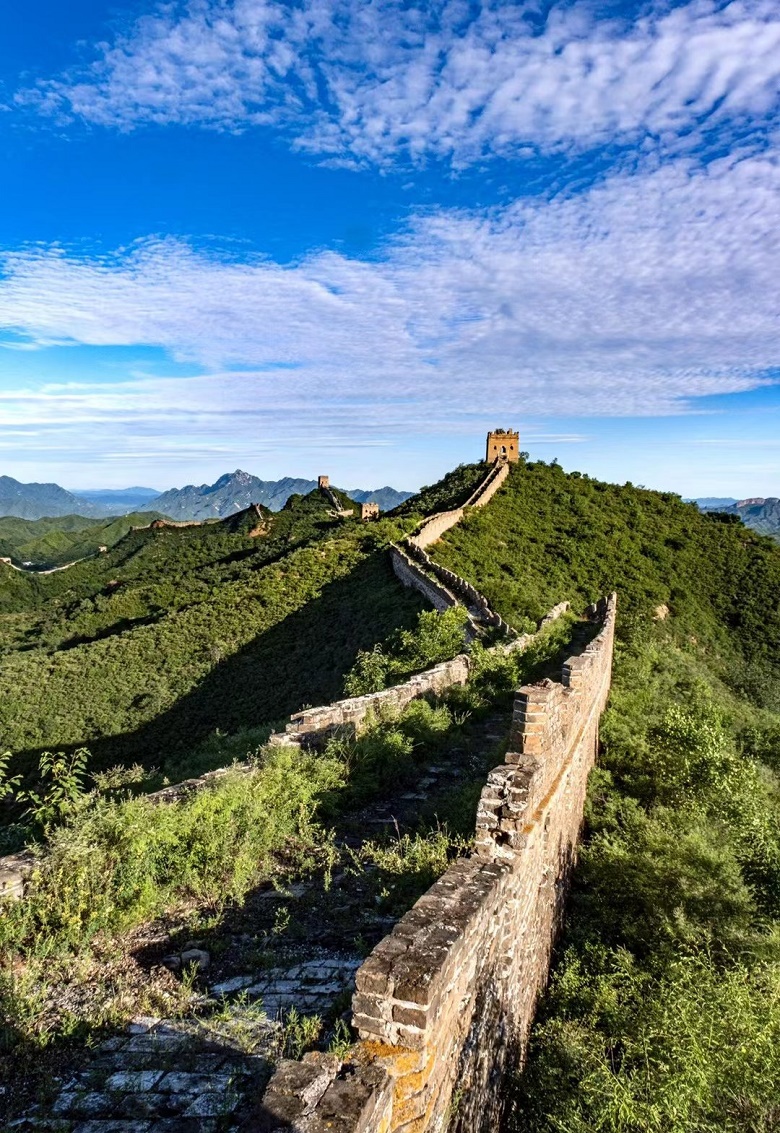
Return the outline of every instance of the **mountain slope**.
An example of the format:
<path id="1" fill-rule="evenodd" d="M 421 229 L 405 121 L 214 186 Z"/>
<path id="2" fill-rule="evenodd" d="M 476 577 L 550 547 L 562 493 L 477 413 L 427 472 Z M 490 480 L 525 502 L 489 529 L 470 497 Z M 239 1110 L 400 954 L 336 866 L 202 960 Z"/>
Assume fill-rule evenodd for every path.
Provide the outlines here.
<path id="1" fill-rule="evenodd" d="M 773 666 L 780 665 L 780 548 L 738 524 L 722 523 L 675 495 L 604 483 L 539 462 L 518 465 L 487 508 L 472 511 L 429 552 L 444 565 L 476 583 L 496 610 L 514 625 L 540 617 L 552 604 L 567 598 L 581 606 L 616 588 L 620 593 L 621 621 L 652 615 L 654 608 L 666 606 L 680 630 L 720 651 L 734 681 L 759 681 L 762 659 Z"/>
<path id="2" fill-rule="evenodd" d="M 728 506 L 718 509 L 728 514 L 739 516 L 746 525 L 757 532 L 777 538 L 780 537 L 780 498 L 771 497 L 767 498 L 751 498 L 738 501 Z"/>
<path id="3" fill-rule="evenodd" d="M 26 769 L 39 750 L 88 746 L 95 768 L 138 761 L 146 765 L 180 759 L 211 735 L 261 727 L 306 705 L 336 699 L 359 650 L 370 650 L 395 630 L 413 626 L 424 602 L 397 582 L 381 543 L 397 535 L 390 519 L 366 527 L 357 516 L 345 519 L 334 516 L 331 502 L 316 490 L 305 497 L 293 496 L 281 513 L 257 508 L 206 524 L 183 527 L 161 525 L 130 532 L 106 553 L 49 576 L 25 575 L 0 564 L 0 714 L 4 744 L 16 753 L 15 766 Z"/>
<path id="4" fill-rule="evenodd" d="M 221 476 L 213 485 L 189 485 L 180 489 L 172 489 L 155 498 L 153 504 L 155 509 L 176 519 L 188 520 L 224 517 L 257 503 L 274 511 L 281 510 L 292 495 L 305 495 L 317 488 L 317 481 L 288 477 L 275 481 L 265 481 L 241 470 Z M 387 487 L 375 490 L 354 489 L 345 493 L 356 502 L 377 502 L 382 510 L 390 510 L 408 498 L 409 494 Z"/>
<path id="5" fill-rule="evenodd" d="M 14 516 L 24 519 L 33 520 L 48 516 L 53 517 L 79 515 L 98 518 L 105 514 L 103 509 L 87 500 L 83 499 L 53 483 L 34 483 L 24 484 L 8 476 L 0 476 L 0 516 Z"/>
<path id="6" fill-rule="evenodd" d="M 391 511 L 411 497 L 411 493 L 399 491 L 389 486 L 373 490 L 352 489 L 345 492 L 351 499 L 359 503 L 377 503 L 381 511 Z"/>
<path id="7" fill-rule="evenodd" d="M 95 554 L 101 546 L 111 547 L 124 537 L 133 526 L 147 526 L 161 516 L 155 512 L 131 513 L 99 520 L 76 515 L 28 520 L 9 516 L 0 517 L 0 557 L 9 557 L 17 565 L 34 565 L 39 568 L 56 566 Z"/>
<path id="8" fill-rule="evenodd" d="M 301 479 L 287 478 L 280 481 L 263 481 L 256 477 L 240 470 L 222 476 L 212 485 L 188 485 L 180 489 L 172 489 L 163 493 L 154 500 L 155 509 L 175 519 L 189 520 L 225 517 L 256 503 L 278 511 L 292 494 L 306 494 L 316 487 L 316 482 Z"/>

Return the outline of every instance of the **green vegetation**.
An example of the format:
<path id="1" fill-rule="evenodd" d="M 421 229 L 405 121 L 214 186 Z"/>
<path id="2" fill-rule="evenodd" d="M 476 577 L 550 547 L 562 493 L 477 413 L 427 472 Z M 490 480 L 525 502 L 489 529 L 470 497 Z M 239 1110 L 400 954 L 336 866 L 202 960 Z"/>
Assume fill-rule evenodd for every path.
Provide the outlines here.
<path id="1" fill-rule="evenodd" d="M 537 619 L 555 603 L 568 598 L 578 609 L 614 588 L 620 592 L 621 619 L 636 614 L 651 618 L 656 607 L 667 605 L 675 629 L 711 646 L 710 657 L 737 690 L 769 707 L 780 709 L 780 555 L 775 544 L 739 525 L 720 523 L 673 494 L 598 482 L 578 473 L 566 474 L 558 465 L 520 462 L 487 508 L 473 510 L 430 551 L 439 562 L 474 582 L 497 610 L 513 625 L 525 617 Z"/>
<path id="2" fill-rule="evenodd" d="M 112 547 L 129 533 L 133 526 L 147 526 L 160 517 L 158 512 L 138 512 L 97 521 L 77 515 L 29 520 L 6 516 L 0 517 L 0 557 L 9 557 L 18 566 L 31 562 L 38 569 L 52 568 L 98 553 L 100 546 Z"/>
<path id="3" fill-rule="evenodd" d="M 486 475 L 487 467 L 484 463 L 460 465 L 434 485 L 421 488 L 419 492 L 394 509 L 392 513 L 392 517 L 410 517 L 418 519 L 433 513 L 453 509 L 463 505 Z"/>
<path id="4" fill-rule="evenodd" d="M 88 747 L 93 770 L 136 763 L 178 773 L 191 753 L 210 752 L 213 767 L 227 761 L 216 738 L 270 725 L 307 704 L 326 703 L 343 693 L 343 680 L 359 653 L 415 625 L 423 600 L 396 582 L 383 547 L 399 530 L 390 520 L 368 526 L 331 517 L 329 503 L 316 492 L 307 497 L 293 497 L 281 513 L 250 511 L 214 524 L 180 528 L 163 527 L 131 532 L 106 554 L 52 576 L 28 576 L 3 567 L 12 584 L 0 593 L 0 647 L 5 649 L 0 680 L 0 744 L 14 752 L 12 772 L 33 775 L 41 751 Z"/>
<path id="5" fill-rule="evenodd" d="M 619 591 L 619 640 L 612 697 L 602 728 L 603 752 L 590 784 L 586 836 L 550 988 L 532 1036 L 529 1066 L 520 1077 L 511 1128 L 519 1133 L 712 1133 L 722 1130 L 768 1133 L 780 1123 L 780 714 L 780 555 L 771 541 L 719 516 L 703 515 L 674 495 L 600 483 L 550 464 L 519 464 L 488 508 L 471 512 L 431 550 L 437 560 L 475 582 L 498 611 L 515 624 L 567 597 L 579 609 L 602 593 Z"/>
<path id="6" fill-rule="evenodd" d="M 466 609 L 458 605 L 440 613 L 433 611 L 425 611 L 421 613 L 413 630 L 397 630 L 386 644 L 377 643 L 371 651 L 359 651 L 355 663 L 343 682 L 346 696 L 362 696 L 400 683 L 407 675 L 430 667 L 452 658 L 464 647 L 464 634 L 468 616 Z"/>
<path id="7" fill-rule="evenodd" d="M 128 793 L 134 771 L 97 776 L 97 785 L 85 791 L 82 760 L 46 760 L 47 778 L 33 803 L 38 832 L 46 838 L 25 900 L 7 906 L 0 918 L 0 1012 L 6 1019 L 0 1050 L 13 1051 L 24 1043 L 39 1047 L 120 1023 L 131 1003 L 135 1009 L 177 1010 L 171 990 L 150 984 L 140 1000 L 122 958 L 132 946 L 132 933 L 159 916 L 174 923 L 195 913 L 215 922 L 225 908 L 239 906 L 250 891 L 269 881 L 281 888 L 287 880 L 313 875 L 338 856 L 332 833 L 365 803 L 394 795 L 401 784 L 420 774 L 421 768 L 462 739 L 471 719 L 493 710 L 498 700 L 508 709 L 515 683 L 559 660 L 572 626 L 565 618 L 545 631 L 531 649 L 522 654 L 480 652 L 478 670 L 465 687 L 453 690 L 441 703 L 415 701 L 403 711 L 372 721 L 361 736 L 334 738 L 322 752 L 309 755 L 281 746 L 242 752 L 251 770 L 230 772 L 172 806 Z M 487 768 L 497 758 L 492 750 L 425 820 L 420 831 L 397 840 L 370 841 L 347 855 L 346 867 L 356 876 L 373 878 L 375 903 L 400 916 L 473 837 L 477 798 Z"/>
<path id="8" fill-rule="evenodd" d="M 285 859 L 299 871 L 311 867 L 327 836 L 313 818 L 317 797 L 337 786 L 343 771 L 337 760 L 304 756 L 282 748 L 259 753 L 253 771 L 225 775 L 214 785 L 173 806 L 160 805 L 144 797 L 129 798 L 96 791 L 84 796 L 50 835 L 23 902 L 9 904 L 0 918 L 0 953 L 5 961 L 0 973 L 0 1004 L 6 1032 L 0 1034 L 0 1048 L 31 1040 L 44 1044 L 59 1036 L 119 1022 L 125 1009 L 122 986 L 111 986 L 117 975 L 105 964 L 106 954 L 122 950 L 121 933 L 162 913 L 193 902 L 220 904 L 243 897 L 249 887 L 268 877 L 283 876 Z M 87 1001 L 79 995 L 77 1012 L 70 1011 L 53 989 L 73 982 L 92 989 Z"/>
<path id="9" fill-rule="evenodd" d="M 564 617 L 521 656 L 474 645 L 472 678 L 435 705 L 417 701 L 402 713 L 377 719 L 359 737 L 337 736 L 314 758 L 262 747 L 270 725 L 303 706 L 383 687 L 460 650 L 463 614 L 433 615 L 394 579 L 385 550 L 425 513 L 462 504 L 485 471 L 476 465 L 462 467 L 375 525 L 334 517 L 321 494 L 292 498 L 282 512 L 251 511 L 208 526 L 131 531 L 106 553 L 58 574 L 31 577 L 3 567 L 0 597 L 0 747 L 14 753 L 0 762 L 0 798 L 18 823 L 12 837 L 48 838 L 29 896 L 0 917 L 1 986 L 7 1051 L 41 1046 L 121 1021 L 131 1009 L 163 1013 L 184 1009 L 188 987 L 146 980 L 142 995 L 125 961 L 134 935 L 156 917 L 182 935 L 189 917 L 214 918 L 248 900 L 257 884 L 323 874 L 327 890 L 336 859 L 377 909 L 399 915 L 469 842 L 484 772 L 496 751 L 478 753 L 446 795 L 420 807 L 420 829 L 363 844 L 346 863 L 333 830 L 360 827 L 365 807 L 414 782 L 433 760 L 449 758 L 480 717 L 507 711 L 517 684 L 555 671 L 572 632 L 581 645 L 590 628 Z M 612 700 L 603 724 L 603 754 L 590 786 L 586 837 L 550 988 L 532 1036 L 529 1069 L 519 1078 L 511 1127 L 530 1133 L 770 1133 L 780 1122 L 780 556 L 773 543 L 737 524 L 701 514 L 674 495 L 603 484 L 542 464 L 520 464 L 488 507 L 473 511 L 433 549 L 437 559 L 470 580 L 516 626 L 568 598 L 578 610 L 613 588 L 619 591 L 619 635 Z M 156 806 L 133 791 L 248 755 L 252 771 L 229 774 L 175 806 Z M 318 1021 L 292 1019 L 283 1042 L 290 1053 L 321 1040 Z M 283 905 L 264 943 L 304 929 Z"/>
<path id="10" fill-rule="evenodd" d="M 618 651 L 612 701 L 603 722 L 603 753 L 590 785 L 587 840 L 577 870 L 565 934 L 549 992 L 533 1033 L 529 1066 L 521 1078 L 513 1129 L 527 1133 L 584 1133 L 595 1129 L 618 1133 L 704 1133 L 776 1130 L 780 1092 L 780 779 L 780 718 L 740 700 L 713 675 L 701 647 L 676 644 L 667 631 L 637 622 Z"/>

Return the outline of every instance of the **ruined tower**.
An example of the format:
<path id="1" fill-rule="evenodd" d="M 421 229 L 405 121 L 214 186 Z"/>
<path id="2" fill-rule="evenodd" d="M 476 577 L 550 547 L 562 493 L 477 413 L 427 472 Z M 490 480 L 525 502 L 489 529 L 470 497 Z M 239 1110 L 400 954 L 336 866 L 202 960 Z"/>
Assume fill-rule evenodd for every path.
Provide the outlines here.
<path id="1" fill-rule="evenodd" d="M 497 429 L 487 434 L 486 461 L 491 464 L 496 461 L 505 462 L 517 462 L 519 458 L 519 433 L 511 430 Z"/>

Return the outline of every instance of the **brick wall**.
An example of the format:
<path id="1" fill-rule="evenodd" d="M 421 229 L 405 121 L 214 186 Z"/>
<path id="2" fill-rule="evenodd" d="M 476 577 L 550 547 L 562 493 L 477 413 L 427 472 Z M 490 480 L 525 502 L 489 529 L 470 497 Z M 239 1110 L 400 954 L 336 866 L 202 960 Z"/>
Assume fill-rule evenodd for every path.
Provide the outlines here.
<path id="1" fill-rule="evenodd" d="M 390 549 L 391 562 L 394 572 L 403 585 L 415 589 L 423 595 L 436 610 L 443 611 L 458 604 L 458 599 L 453 593 L 435 579 L 430 577 L 421 567 L 416 564 L 409 553 L 404 548 L 393 545 Z"/>
<path id="2" fill-rule="evenodd" d="M 583 653 L 565 662 L 559 682 L 548 680 L 518 690 L 506 763 L 491 772 L 479 803 L 476 852 L 454 863 L 371 954 L 358 972 L 352 1019 L 361 1040 L 347 1065 L 328 1055 L 310 1055 L 303 1063 L 284 1062 L 271 1080 L 262 1105 L 265 1128 L 312 1133 L 338 1129 L 342 1133 L 493 1133 L 500 1125 L 506 1069 L 520 1067 L 539 994 L 547 979 L 552 945 L 561 923 L 565 894 L 579 839 L 588 774 L 596 756 L 599 720 L 610 688 L 616 603 L 614 595 L 590 611 L 603 625 Z"/>

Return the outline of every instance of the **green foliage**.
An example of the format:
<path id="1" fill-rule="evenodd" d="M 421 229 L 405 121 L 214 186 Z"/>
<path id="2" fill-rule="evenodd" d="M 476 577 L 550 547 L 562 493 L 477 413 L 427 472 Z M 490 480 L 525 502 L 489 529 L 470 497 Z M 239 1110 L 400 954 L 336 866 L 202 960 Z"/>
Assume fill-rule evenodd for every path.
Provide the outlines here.
<path id="1" fill-rule="evenodd" d="M 469 852 L 473 841 L 453 834 L 445 827 L 437 825 L 433 830 L 416 835 L 405 834 L 391 841 L 365 843 L 354 857 L 364 869 L 374 867 L 381 872 L 382 884 L 377 895 L 381 908 L 399 917 L 406 912 L 447 869 L 454 859 Z"/>
<path id="2" fill-rule="evenodd" d="M 347 696 L 361 696 L 400 683 L 409 675 L 451 659 L 464 648 L 464 632 L 468 617 L 467 612 L 461 605 L 442 611 L 421 611 L 414 628 L 397 630 L 384 645 L 377 643 L 372 650 L 360 651 L 352 668 L 345 678 L 344 691 Z"/>
<path id="3" fill-rule="evenodd" d="M 335 700 L 358 653 L 413 625 L 423 600 L 398 584 L 381 546 L 385 526 L 329 517 L 325 500 L 316 493 L 295 499 L 279 514 L 251 512 L 205 526 L 136 530 L 99 559 L 47 577 L 19 576 L 27 587 L 24 604 L 3 590 L 0 601 L 17 607 L 0 618 L 0 640 L 7 650 L 0 673 L 0 737 L 16 754 L 12 770 L 25 772 L 33 790 L 40 751 L 89 747 L 95 772 L 120 763 L 154 765 L 171 775 L 185 768 L 190 754 L 200 768 L 216 726 L 222 737 L 275 722 L 305 705 Z M 230 756 L 211 743 L 211 767 L 229 762 Z"/>
<path id="4" fill-rule="evenodd" d="M 317 798 L 341 783 L 342 767 L 332 758 L 293 753 L 283 748 L 270 748 L 253 771 L 225 775 L 214 784 L 173 805 L 161 805 L 144 797 L 116 799 L 95 794 L 71 812 L 51 834 L 37 866 L 25 900 L 10 907 L 0 919 L 0 946 L 40 954 L 61 947 L 82 951 L 99 931 L 116 931 L 154 916 L 182 900 L 195 897 L 219 903 L 241 897 L 252 884 L 276 871 L 274 856 L 295 843 L 298 854 L 322 837 L 314 818 Z"/>
<path id="5" fill-rule="evenodd" d="M 780 553 L 775 543 L 739 525 L 716 523 L 674 494 L 603 483 L 578 474 L 567 475 L 559 466 L 536 463 L 514 465 L 506 482 L 487 508 L 473 509 L 430 550 L 435 559 L 477 585 L 493 606 L 513 625 L 522 617 L 540 618 L 553 604 L 568 598 L 579 609 L 615 588 L 620 591 L 621 621 L 636 614 L 649 619 L 655 607 L 665 604 L 679 633 L 688 635 L 720 654 L 719 665 L 732 684 L 753 696 L 753 689 L 762 689 L 764 707 L 780 710 Z"/>
<path id="6" fill-rule="evenodd" d="M 314 1048 L 321 1034 L 323 1027 L 322 1017 L 315 1015 L 301 1015 L 294 1006 L 287 1012 L 283 1024 L 280 1039 L 280 1048 L 281 1056 L 289 1059 L 298 1060 L 308 1051 Z"/>
<path id="7" fill-rule="evenodd" d="M 133 526 L 146 526 L 161 516 L 156 512 L 137 512 L 97 521 L 76 515 L 28 520 L 6 516 L 0 517 L 0 556 L 11 558 L 17 566 L 31 561 L 38 570 L 52 568 L 98 553 L 100 546 L 112 547 L 127 535 Z"/>
<path id="8" fill-rule="evenodd" d="M 512 1127 L 525 1133 L 582 1133 L 595 1129 L 613 1133 L 771 1130 L 778 1126 L 780 1085 L 780 875 L 780 789 L 776 777 L 747 753 L 751 751 L 778 758 L 776 721 L 742 701 L 709 670 L 697 652 L 674 644 L 666 630 L 633 620 L 618 651 L 612 697 L 602 725 L 603 755 L 589 785 L 588 831 L 572 893 L 566 936 L 532 1041 L 529 1067 L 520 1080 Z"/>
<path id="9" fill-rule="evenodd" d="M 483 462 L 471 464 L 461 464 L 436 484 L 422 487 L 419 492 L 393 510 L 392 515 L 398 517 L 418 519 L 436 512 L 452 509 L 464 505 L 489 470 Z"/>
<path id="10" fill-rule="evenodd" d="M 628 952 L 589 956 L 587 967 L 570 960 L 553 993 L 558 1011 L 537 1030 L 533 1045 L 544 1054 L 535 1058 L 518 1117 L 517 1129 L 592 1133 L 593 1129 L 632 1133 L 768 1133 L 778 1127 L 780 1086 L 780 966 L 777 962 L 722 969 L 705 955 L 680 957 L 655 979 L 636 965 Z"/>
<path id="11" fill-rule="evenodd" d="M 46 751 L 41 754 L 38 767 L 38 789 L 21 791 L 17 795 L 18 801 L 30 803 L 22 818 L 30 818 L 47 836 L 54 824 L 60 822 L 73 812 L 85 794 L 87 766 L 89 753 L 83 748 L 68 754 L 62 752 L 54 753 Z"/>

